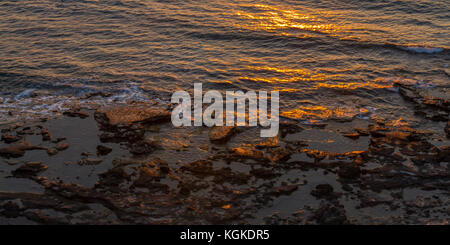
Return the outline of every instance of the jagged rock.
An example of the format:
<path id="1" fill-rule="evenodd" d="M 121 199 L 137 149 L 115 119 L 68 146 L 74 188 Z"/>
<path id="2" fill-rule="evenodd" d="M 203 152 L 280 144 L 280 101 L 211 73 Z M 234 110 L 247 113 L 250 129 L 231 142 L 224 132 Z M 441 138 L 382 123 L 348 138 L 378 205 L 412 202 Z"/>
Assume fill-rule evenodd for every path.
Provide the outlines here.
<path id="1" fill-rule="evenodd" d="M 216 142 L 224 142 L 231 138 L 231 136 L 235 133 L 236 129 L 236 127 L 234 126 L 214 126 L 209 132 L 209 137 L 211 141 Z"/>
<path id="2" fill-rule="evenodd" d="M 41 162 L 28 162 L 12 172 L 13 175 L 17 177 L 30 177 L 35 175 L 41 172 L 46 170 L 48 167 L 44 164 Z"/>

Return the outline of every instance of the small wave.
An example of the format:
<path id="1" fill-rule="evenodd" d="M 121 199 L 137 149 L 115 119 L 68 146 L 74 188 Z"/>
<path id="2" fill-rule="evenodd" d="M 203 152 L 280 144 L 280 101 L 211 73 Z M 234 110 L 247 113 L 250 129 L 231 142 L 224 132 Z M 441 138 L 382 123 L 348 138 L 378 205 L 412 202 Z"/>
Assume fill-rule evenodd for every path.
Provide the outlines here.
<path id="1" fill-rule="evenodd" d="M 75 84 L 72 88 L 65 91 L 70 93 L 56 92 L 58 93 L 52 93 L 48 91 L 35 89 L 27 89 L 15 95 L 10 95 L 0 96 L 0 123 L 27 120 L 31 120 L 43 118 L 51 118 L 59 116 L 64 112 L 76 106 L 80 106 L 87 109 L 95 109 L 101 106 L 116 104 L 126 104 L 138 102 L 145 103 L 169 103 L 151 92 L 143 90 L 136 84 L 128 84 L 123 87 L 108 91 L 99 90 L 91 86 L 79 84 Z"/>
<path id="2" fill-rule="evenodd" d="M 398 48 L 399 48 L 406 51 L 414 53 L 421 53 L 430 54 L 439 53 L 445 50 L 443 49 L 445 48 L 434 47 L 430 47 L 412 46 L 398 46 Z"/>

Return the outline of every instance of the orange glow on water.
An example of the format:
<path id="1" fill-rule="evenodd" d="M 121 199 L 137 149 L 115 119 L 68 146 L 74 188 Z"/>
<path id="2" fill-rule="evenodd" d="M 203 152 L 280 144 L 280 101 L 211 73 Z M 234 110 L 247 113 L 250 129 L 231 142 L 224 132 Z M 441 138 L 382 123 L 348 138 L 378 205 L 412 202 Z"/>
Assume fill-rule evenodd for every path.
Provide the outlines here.
<path id="1" fill-rule="evenodd" d="M 286 29 L 302 30 L 325 33 L 333 33 L 341 28 L 333 24 L 325 23 L 320 17 L 298 12 L 293 10 L 285 9 L 278 7 L 261 4 L 256 4 L 254 5 L 248 5 L 248 7 L 252 7 L 261 11 L 258 13 L 252 13 L 241 11 L 236 11 L 234 14 L 248 21 L 234 25 L 237 27 L 245 29 L 262 30 L 271 32 Z M 279 34 L 290 35 L 289 33 L 282 32 Z"/>

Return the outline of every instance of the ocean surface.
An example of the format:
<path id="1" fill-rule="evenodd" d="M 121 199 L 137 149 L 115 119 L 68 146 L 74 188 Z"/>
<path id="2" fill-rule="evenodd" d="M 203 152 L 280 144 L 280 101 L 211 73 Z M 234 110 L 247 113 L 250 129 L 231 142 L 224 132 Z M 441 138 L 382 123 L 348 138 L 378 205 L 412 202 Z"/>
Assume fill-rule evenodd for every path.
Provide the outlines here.
<path id="1" fill-rule="evenodd" d="M 436 87 L 448 88 L 450 84 L 450 1 L 444 0 L 352 1 L 348 0 L 306 1 L 287 0 L 283 1 L 202 1 L 110 0 L 106 1 L 88 0 L 43 0 L 39 1 L 0 1 L 0 122 L 59 114 L 74 103 L 118 103 L 167 97 L 176 90 L 192 90 L 195 82 L 202 82 L 204 90 L 280 90 L 281 115 L 305 123 L 319 123 L 327 120 L 370 119 L 427 127 L 423 119 L 415 116 L 413 106 L 404 101 L 394 86 L 394 82 L 411 84 L 421 89 Z"/>

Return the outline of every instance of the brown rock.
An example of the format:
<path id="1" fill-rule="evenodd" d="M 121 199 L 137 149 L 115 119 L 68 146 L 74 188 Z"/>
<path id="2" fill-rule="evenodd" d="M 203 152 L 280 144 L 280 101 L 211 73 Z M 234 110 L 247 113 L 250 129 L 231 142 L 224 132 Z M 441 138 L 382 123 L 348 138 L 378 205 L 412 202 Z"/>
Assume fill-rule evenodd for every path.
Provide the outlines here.
<path id="1" fill-rule="evenodd" d="M 359 138 L 360 136 L 360 134 L 358 133 L 348 133 L 343 135 L 346 137 L 354 140 L 355 140 Z"/>
<path id="2" fill-rule="evenodd" d="M 273 188 L 270 193 L 276 196 L 283 195 L 288 195 L 297 190 L 298 189 L 298 185 L 287 185 L 285 186 L 281 186 Z"/>
<path id="3" fill-rule="evenodd" d="M 4 141 L 5 143 L 9 143 L 7 144 L 12 143 L 18 141 L 22 138 L 15 136 L 14 136 L 4 133 L 3 135 L 2 133 L 1 140 Z"/>
<path id="4" fill-rule="evenodd" d="M 50 133 L 47 129 L 43 129 L 41 132 L 43 142 L 44 141 L 51 141 L 52 137 Z"/>
<path id="5" fill-rule="evenodd" d="M 341 166 L 339 169 L 338 174 L 341 178 L 352 179 L 357 178 L 360 176 L 361 172 L 360 168 L 358 166 L 350 165 L 344 165 L 346 166 Z"/>
<path id="6" fill-rule="evenodd" d="M 104 107 L 97 110 L 95 114 L 95 117 L 98 122 L 104 125 L 114 126 L 123 125 L 128 126 L 134 123 L 138 122 L 153 123 L 151 122 L 165 121 L 170 120 L 172 114 L 168 110 L 160 108 L 151 107 L 143 105 L 133 106 L 129 105 L 127 106 L 116 106 Z"/>
<path id="7" fill-rule="evenodd" d="M 210 130 L 209 135 L 210 140 L 214 142 L 223 142 L 229 140 L 231 137 L 235 132 L 236 127 L 232 126 L 218 126 L 214 127 Z"/>
<path id="8" fill-rule="evenodd" d="M 47 150 L 47 154 L 50 155 L 56 155 L 58 152 L 59 151 L 53 148 L 48 148 Z"/>
<path id="9" fill-rule="evenodd" d="M 48 167 L 41 162 L 28 162 L 12 172 L 13 175 L 17 177 L 28 177 L 33 176 L 41 172 L 46 170 Z"/>
<path id="10" fill-rule="evenodd" d="M 33 146 L 27 141 L 19 141 L 7 147 L 3 148 L 0 149 L 0 156 L 7 157 L 20 157 L 24 155 L 26 150 L 32 150 L 39 149 L 43 149 L 42 147 L 34 146 Z"/>
<path id="11" fill-rule="evenodd" d="M 69 144 L 64 142 L 62 142 L 58 143 L 55 147 L 58 151 L 62 151 L 67 149 L 68 147 L 69 149 Z"/>
<path id="12" fill-rule="evenodd" d="M 84 158 L 86 159 L 82 159 L 78 161 L 78 164 L 81 165 L 96 165 L 101 163 L 102 161 L 102 159 L 92 158 Z"/>
<path id="13" fill-rule="evenodd" d="M 112 148 L 101 145 L 98 145 L 97 148 L 97 155 L 105 155 L 109 154 L 112 150 Z"/>
<path id="14" fill-rule="evenodd" d="M 64 115 L 71 117 L 78 117 L 83 119 L 89 117 L 89 113 L 84 112 L 76 110 L 71 110 L 63 112 L 63 116 Z"/>

